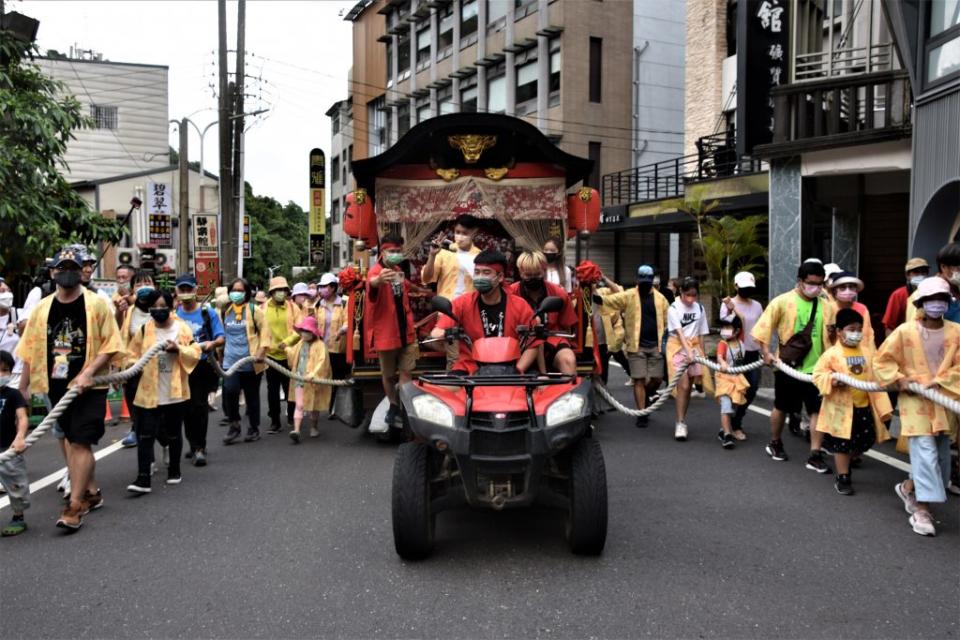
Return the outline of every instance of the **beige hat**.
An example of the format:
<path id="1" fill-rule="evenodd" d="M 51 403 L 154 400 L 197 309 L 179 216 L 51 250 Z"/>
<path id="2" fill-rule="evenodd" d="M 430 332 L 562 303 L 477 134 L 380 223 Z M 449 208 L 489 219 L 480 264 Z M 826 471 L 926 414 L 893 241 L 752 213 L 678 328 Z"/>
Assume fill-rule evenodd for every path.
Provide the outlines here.
<path id="1" fill-rule="evenodd" d="M 929 269 L 929 265 L 925 259 L 917 257 L 915 257 L 908 260 L 903 271 L 908 272 L 916 269 L 925 268 Z"/>
<path id="2" fill-rule="evenodd" d="M 270 278 L 268 292 L 272 293 L 274 290 L 281 289 L 290 289 L 286 279 L 282 276 Z"/>

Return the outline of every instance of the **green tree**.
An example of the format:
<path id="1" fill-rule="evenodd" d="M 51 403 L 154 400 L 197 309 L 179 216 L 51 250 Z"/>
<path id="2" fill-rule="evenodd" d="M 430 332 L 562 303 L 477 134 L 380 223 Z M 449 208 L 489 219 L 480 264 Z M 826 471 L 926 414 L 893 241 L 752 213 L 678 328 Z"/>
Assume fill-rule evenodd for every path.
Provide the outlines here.
<path id="1" fill-rule="evenodd" d="M 767 249 L 757 241 L 758 227 L 767 221 L 764 215 L 754 215 L 739 219 L 726 215 L 719 218 L 705 218 L 702 222 L 702 230 L 697 244 L 703 254 L 710 278 L 706 287 L 709 293 L 722 297 L 733 291 L 733 276 L 740 271 L 749 271 L 756 272 L 762 268 L 767 255 Z"/>
<path id="2" fill-rule="evenodd" d="M 0 31 L 0 56 L 8 63 L 0 68 L 0 239 L 0 269 L 9 274 L 24 274 L 65 243 L 76 241 L 89 245 L 116 239 L 120 232 L 119 222 L 107 219 L 91 209 L 69 185 L 60 172 L 66 168 L 63 156 L 75 130 L 90 126 L 90 120 L 83 115 L 81 105 L 74 97 L 65 95 L 64 85 L 43 74 L 32 61 L 37 52 L 36 47 L 17 40 L 8 32 Z"/>
<path id="3" fill-rule="evenodd" d="M 273 275 L 282 275 L 290 279 L 292 274 L 292 266 L 308 265 L 308 215 L 300 206 L 292 202 L 282 205 L 271 197 L 254 195 L 251 185 L 246 183 L 245 209 L 251 220 L 251 248 L 252 258 L 244 261 L 244 275 L 256 286 L 265 286 L 267 282 L 269 267 L 280 265 Z"/>

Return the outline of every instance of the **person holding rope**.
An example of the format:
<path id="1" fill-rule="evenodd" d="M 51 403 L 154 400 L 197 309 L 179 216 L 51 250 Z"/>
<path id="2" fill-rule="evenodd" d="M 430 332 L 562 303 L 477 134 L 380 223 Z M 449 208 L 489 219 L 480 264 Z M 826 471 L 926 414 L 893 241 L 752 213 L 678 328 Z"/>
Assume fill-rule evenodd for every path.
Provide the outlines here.
<path id="1" fill-rule="evenodd" d="M 325 273 L 320 279 L 317 289 L 317 301 L 314 308 L 314 313 L 321 331 L 322 338 L 327 350 L 333 379 L 340 380 L 348 378 L 350 371 L 346 356 L 347 313 L 343 298 L 338 293 L 339 279 L 332 273 Z M 331 396 L 331 411 L 334 398 Z"/>
<path id="2" fill-rule="evenodd" d="M 731 319 L 720 318 L 720 341 L 717 346 L 716 356 L 720 369 L 715 376 L 715 396 L 720 406 L 721 416 L 721 429 L 717 437 L 724 449 L 734 449 L 737 440 L 745 440 L 746 436 L 738 424 L 735 429 L 733 420 L 739 408 L 747 402 L 749 383 L 745 375 L 728 373 L 730 368 L 746 364 L 744 355 L 743 328 L 740 317 L 735 313 Z"/>
<path id="3" fill-rule="evenodd" d="M 229 305 L 221 311 L 225 334 L 223 369 L 229 369 L 238 361 L 249 356 L 255 356 L 256 363 L 247 362 L 233 375 L 224 380 L 223 391 L 223 406 L 228 419 L 228 434 L 222 439 L 225 446 L 233 443 L 242 435 L 239 408 L 241 390 L 246 401 L 246 413 L 248 420 L 248 430 L 243 442 L 254 442 L 260 439 L 260 382 L 266 365 L 264 361 L 266 349 L 270 346 L 271 333 L 264 318 L 264 313 L 251 299 L 253 292 L 251 285 L 244 278 L 236 278 L 229 287 Z"/>
<path id="4" fill-rule="evenodd" d="M 190 393 L 189 406 L 185 413 L 184 422 L 186 437 L 189 444 L 188 458 L 192 458 L 194 466 L 202 467 L 207 464 L 206 440 L 209 420 L 208 394 L 216 390 L 219 385 L 219 378 L 209 359 L 216 357 L 216 350 L 224 345 L 225 334 L 221 318 L 213 310 L 201 305 L 197 298 L 197 282 L 194 275 L 188 273 L 178 277 L 175 283 L 178 305 L 175 310 L 176 316 L 190 327 L 195 341 L 199 346 L 202 353 L 199 361 L 189 375 L 189 389 Z"/>
<path id="5" fill-rule="evenodd" d="M 750 335 L 760 344 L 765 364 L 771 365 L 776 358 L 771 352 L 773 333 L 776 332 L 779 345 L 779 360 L 803 373 L 811 374 L 820 356 L 830 345 L 823 321 L 825 300 L 821 296 L 825 275 L 823 266 L 819 260 L 807 260 L 798 268 L 796 288 L 773 299 L 759 319 Z M 771 440 L 764 450 L 775 461 L 789 460 L 781 439 L 786 415 L 798 413 L 805 407 L 810 417 L 810 453 L 805 468 L 821 474 L 829 473 L 829 468 L 823 458 L 821 448 L 823 433 L 815 429 L 821 403 L 819 391 L 812 382 L 799 381 L 778 370 L 775 374 L 775 389 L 774 408 L 770 415 Z"/>
<path id="6" fill-rule="evenodd" d="M 122 357 L 121 338 L 115 319 L 107 303 L 100 297 L 81 286 L 81 256 L 68 247 L 58 252 L 53 261 L 53 276 L 56 283 L 56 292 L 42 300 L 32 312 L 16 352 L 24 364 L 20 390 L 26 400 L 33 393 L 48 394 L 54 407 L 72 387 L 79 393 L 57 420 L 64 433 L 69 451 L 68 460 L 69 474 L 73 484 L 70 500 L 57 521 L 57 526 L 70 530 L 80 529 L 84 515 L 102 506 L 103 499 L 95 480 L 95 461 L 92 449 L 105 434 L 106 386 L 93 387 L 93 377 L 109 373 L 109 363 Z"/>
<path id="7" fill-rule="evenodd" d="M 306 315 L 314 316 L 314 306 L 317 293 L 315 289 L 311 289 L 306 282 L 299 282 L 294 284 L 292 291 L 292 299 L 295 306 L 299 309 L 299 313 L 301 318 Z"/>
<path id="8" fill-rule="evenodd" d="M 150 318 L 148 299 L 155 289 L 152 276 L 147 271 L 137 271 L 132 280 L 133 304 L 126 309 L 119 324 L 121 338 L 125 351 L 130 340 Z M 124 397 L 131 416 L 131 425 L 130 430 L 121 441 L 122 445 L 129 448 L 137 447 L 137 434 L 138 414 L 134 402 L 140 377 L 139 373 L 125 382 L 123 386 Z"/>
<path id="9" fill-rule="evenodd" d="M 730 322 L 737 316 L 742 324 L 741 338 L 743 350 L 743 365 L 751 364 L 761 359 L 761 347 L 750 334 L 763 312 L 763 306 L 754 298 L 756 293 L 756 280 L 752 273 L 743 270 L 734 276 L 736 296 L 723 298 L 720 310 L 720 320 Z M 754 400 L 760 387 L 761 375 L 760 369 L 754 369 L 743 374 L 749 384 L 743 403 L 736 405 L 735 412 L 731 419 L 732 435 L 738 440 L 745 440 L 746 436 L 742 426 L 747 410 Z"/>
<path id="10" fill-rule="evenodd" d="M 9 497 L 12 511 L 12 519 L 0 532 L 3 537 L 17 536 L 27 530 L 27 526 L 24 517 L 24 512 L 30 505 L 30 489 L 25 460 L 22 455 L 26 447 L 25 438 L 27 434 L 29 420 L 28 416 L 29 406 L 18 389 L 7 386 L 13 377 L 15 361 L 11 353 L 5 350 L 0 350 L 0 451 L 5 451 L 12 446 L 17 455 L 4 462 L 0 462 L 0 485 Z"/>
<path id="11" fill-rule="evenodd" d="M 287 360 L 292 366 L 295 373 L 302 378 L 327 379 L 331 378 L 331 366 L 326 347 L 322 338 L 322 331 L 315 316 L 305 316 L 299 320 L 295 328 L 299 337 L 297 344 L 287 348 Z M 293 426 L 289 435 L 294 444 L 301 444 L 301 427 L 304 422 L 309 423 L 311 439 L 319 436 L 318 424 L 321 410 L 329 409 L 332 395 L 330 386 L 306 383 L 292 378 L 289 381 L 288 397 L 293 397 L 295 401 L 295 409 Z"/>
<path id="12" fill-rule="evenodd" d="M 936 532 L 930 504 L 946 502 L 946 489 L 950 483 L 950 442 L 957 439 L 957 416 L 941 406 L 909 390 L 910 383 L 915 382 L 927 388 L 936 389 L 949 397 L 960 398 L 960 325 L 943 319 L 952 298 L 948 280 L 931 276 L 917 286 L 913 299 L 918 311 L 916 318 L 901 325 L 882 344 L 874 360 L 874 372 L 878 383 L 885 386 L 896 384 L 899 389 L 900 434 L 908 443 L 911 469 L 910 477 L 895 486 L 895 492 L 902 501 L 913 531 L 919 535 L 934 536 Z"/>
<path id="13" fill-rule="evenodd" d="M 286 278 L 280 276 L 270 279 L 268 292 L 269 298 L 264 306 L 265 321 L 270 333 L 270 346 L 266 351 L 267 358 L 288 369 L 292 366 L 287 360 L 286 349 L 297 341 L 297 334 L 294 328 L 302 313 L 301 309 L 288 297 L 291 291 Z M 267 434 L 276 434 L 282 432 L 281 417 L 281 393 L 286 404 L 287 427 L 292 427 L 295 408 L 293 400 L 287 393 L 287 379 L 283 374 L 272 368 L 268 368 L 266 372 L 269 425 Z"/>
<path id="14" fill-rule="evenodd" d="M 694 357 L 704 355 L 702 336 L 709 334 L 709 327 L 703 306 L 699 301 L 699 280 L 694 277 L 686 277 L 681 281 L 679 295 L 669 307 L 667 325 L 669 336 L 667 344 L 667 360 L 669 376 L 671 380 L 680 366 L 686 362 L 691 363 L 679 380 L 673 394 L 676 401 L 676 410 L 675 441 L 686 441 L 689 434 L 685 419 L 693 386 L 697 386 L 699 392 L 703 383 L 702 367 L 694 361 Z"/>
<path id="15" fill-rule="evenodd" d="M 143 494 L 151 492 L 151 465 L 153 461 L 154 439 L 169 450 L 167 485 L 179 484 L 182 480 L 180 463 L 183 441 L 182 433 L 185 414 L 191 407 L 190 375 L 200 361 L 201 346 L 194 341 L 194 333 L 190 326 L 172 313 L 174 298 L 171 292 L 154 290 L 147 298 L 151 320 L 144 324 L 131 340 L 128 349 L 128 365 L 132 365 L 158 342 L 166 345 L 164 352 L 147 362 L 143 369 L 134 401 L 141 413 L 138 435 L 138 476 L 127 488 L 130 492 Z"/>

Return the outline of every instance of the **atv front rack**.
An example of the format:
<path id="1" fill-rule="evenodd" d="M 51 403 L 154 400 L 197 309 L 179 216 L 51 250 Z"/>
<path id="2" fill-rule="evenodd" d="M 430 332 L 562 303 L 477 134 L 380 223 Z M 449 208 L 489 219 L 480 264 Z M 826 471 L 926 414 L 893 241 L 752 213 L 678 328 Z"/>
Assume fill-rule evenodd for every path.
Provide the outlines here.
<path id="1" fill-rule="evenodd" d="M 468 376 L 460 374 L 440 373 L 432 373 L 419 375 L 419 381 L 428 384 L 442 386 L 463 387 L 469 389 L 477 387 L 492 387 L 513 386 L 531 388 L 552 385 L 568 384 L 575 381 L 577 376 L 557 373 L 537 374 L 478 375 Z"/>

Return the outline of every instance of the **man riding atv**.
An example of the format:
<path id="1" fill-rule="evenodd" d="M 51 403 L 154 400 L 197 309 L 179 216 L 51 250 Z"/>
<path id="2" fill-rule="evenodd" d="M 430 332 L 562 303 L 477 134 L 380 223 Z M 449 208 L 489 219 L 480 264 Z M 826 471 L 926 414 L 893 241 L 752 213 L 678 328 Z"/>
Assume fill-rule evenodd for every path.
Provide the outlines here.
<path id="1" fill-rule="evenodd" d="M 532 326 L 534 322 L 534 311 L 524 299 L 508 291 L 503 285 L 507 262 L 506 257 L 498 251 L 490 250 L 479 253 L 474 260 L 474 275 L 473 280 L 474 292 L 461 295 L 452 301 L 454 315 L 459 319 L 462 330 L 473 342 L 482 338 L 499 337 L 521 338 L 517 330 L 518 326 Z M 516 367 L 519 372 L 524 373 L 536 364 L 542 340 L 532 340 L 527 342 Z M 452 372 L 461 372 L 471 375 L 477 371 L 477 364 L 473 359 L 470 346 L 461 341 L 458 360 L 452 368 Z M 456 328 L 456 323 L 451 317 L 443 315 L 430 335 L 436 339 L 443 338 L 447 331 Z"/>

